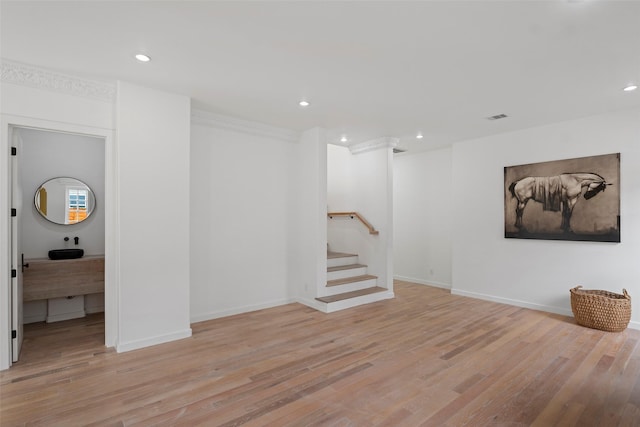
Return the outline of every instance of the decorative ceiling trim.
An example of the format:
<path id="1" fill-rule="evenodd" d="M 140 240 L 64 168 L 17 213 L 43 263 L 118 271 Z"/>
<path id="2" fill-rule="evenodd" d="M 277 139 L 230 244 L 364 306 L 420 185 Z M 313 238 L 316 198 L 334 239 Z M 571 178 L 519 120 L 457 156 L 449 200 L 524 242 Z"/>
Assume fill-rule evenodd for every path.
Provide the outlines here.
<path id="1" fill-rule="evenodd" d="M 84 79 L 54 72 L 41 68 L 4 59 L 1 60 L 1 70 L 0 81 L 7 83 L 64 93 L 76 96 L 90 98 L 108 102 L 114 102 L 116 97 L 116 86 L 112 84 Z"/>
<path id="2" fill-rule="evenodd" d="M 299 142 L 300 135 L 298 132 L 288 129 L 268 125 L 228 116 L 197 109 L 192 109 L 191 116 L 191 123 L 195 124 L 235 131 L 262 137 L 272 138 L 282 140 L 289 142 Z"/>
<path id="3" fill-rule="evenodd" d="M 400 139 L 392 137 L 384 137 L 377 139 L 371 140 L 349 146 L 350 152 L 353 154 L 357 154 L 384 148 L 394 148 L 398 146 Z"/>

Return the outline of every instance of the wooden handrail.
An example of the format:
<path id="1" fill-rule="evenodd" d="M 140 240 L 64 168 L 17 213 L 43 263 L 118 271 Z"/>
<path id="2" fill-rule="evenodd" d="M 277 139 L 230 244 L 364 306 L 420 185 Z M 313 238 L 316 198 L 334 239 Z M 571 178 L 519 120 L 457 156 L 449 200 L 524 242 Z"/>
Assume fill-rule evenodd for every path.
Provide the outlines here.
<path id="1" fill-rule="evenodd" d="M 368 229 L 370 234 L 374 235 L 378 235 L 379 233 L 372 225 L 357 212 L 328 212 L 327 215 L 329 218 L 333 218 L 335 216 L 348 216 L 352 218 L 356 218 L 365 225 Z"/>

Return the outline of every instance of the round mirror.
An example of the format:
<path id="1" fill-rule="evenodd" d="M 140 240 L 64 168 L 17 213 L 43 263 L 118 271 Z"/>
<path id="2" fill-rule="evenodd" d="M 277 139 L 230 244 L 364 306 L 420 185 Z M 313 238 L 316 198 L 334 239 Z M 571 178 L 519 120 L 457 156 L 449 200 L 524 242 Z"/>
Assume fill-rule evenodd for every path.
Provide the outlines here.
<path id="1" fill-rule="evenodd" d="M 34 203 L 37 211 L 46 219 L 56 224 L 67 225 L 75 224 L 83 221 L 89 217 L 95 208 L 95 197 L 90 187 L 81 181 L 70 177 L 58 177 L 49 180 L 42 184 L 36 191 L 34 199 Z"/>

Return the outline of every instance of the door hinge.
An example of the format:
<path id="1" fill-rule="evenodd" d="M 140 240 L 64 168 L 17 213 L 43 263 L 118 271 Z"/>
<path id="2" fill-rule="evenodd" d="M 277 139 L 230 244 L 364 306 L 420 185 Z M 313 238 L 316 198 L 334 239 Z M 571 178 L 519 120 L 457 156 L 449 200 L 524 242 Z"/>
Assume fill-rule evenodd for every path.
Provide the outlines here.
<path id="1" fill-rule="evenodd" d="M 11 335 L 12 335 L 12 339 L 16 339 L 17 337 L 17 332 L 16 330 L 12 330 Z"/>
<path id="2" fill-rule="evenodd" d="M 17 148 L 15 147 L 11 147 L 11 154 L 12 156 L 16 156 L 17 154 Z"/>
<path id="3" fill-rule="evenodd" d="M 11 278 L 16 278 L 17 276 L 17 271 L 16 269 L 12 269 L 11 272 Z"/>
<path id="4" fill-rule="evenodd" d="M 11 217 L 16 217 L 17 215 L 17 209 L 13 208 L 11 208 Z"/>

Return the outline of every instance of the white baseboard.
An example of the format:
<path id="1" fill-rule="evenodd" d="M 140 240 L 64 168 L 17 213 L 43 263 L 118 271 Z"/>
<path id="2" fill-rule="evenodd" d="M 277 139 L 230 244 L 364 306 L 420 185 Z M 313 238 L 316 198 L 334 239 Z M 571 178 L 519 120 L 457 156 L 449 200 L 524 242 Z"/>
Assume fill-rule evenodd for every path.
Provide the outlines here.
<path id="1" fill-rule="evenodd" d="M 484 294 L 460 290 L 456 289 L 452 289 L 451 292 L 454 295 L 464 296 L 484 300 L 516 306 L 535 310 L 548 312 L 568 316 L 574 316 L 570 309 L 559 307 L 545 305 L 495 296 Z"/>
<path id="2" fill-rule="evenodd" d="M 258 304 L 249 305 L 228 309 L 195 315 L 191 317 L 191 323 L 195 323 L 229 316 L 239 314 L 275 307 L 295 302 L 297 302 L 293 299 L 281 299 Z"/>
<path id="3" fill-rule="evenodd" d="M 149 338 L 121 343 L 115 346 L 118 353 L 130 351 L 177 340 L 192 337 L 192 330 L 190 328 L 184 330 Z"/>
<path id="4" fill-rule="evenodd" d="M 425 285 L 447 289 L 452 289 L 451 284 L 435 281 L 432 280 L 428 281 L 421 279 L 403 276 L 396 275 L 393 279 L 398 280 Z"/>

